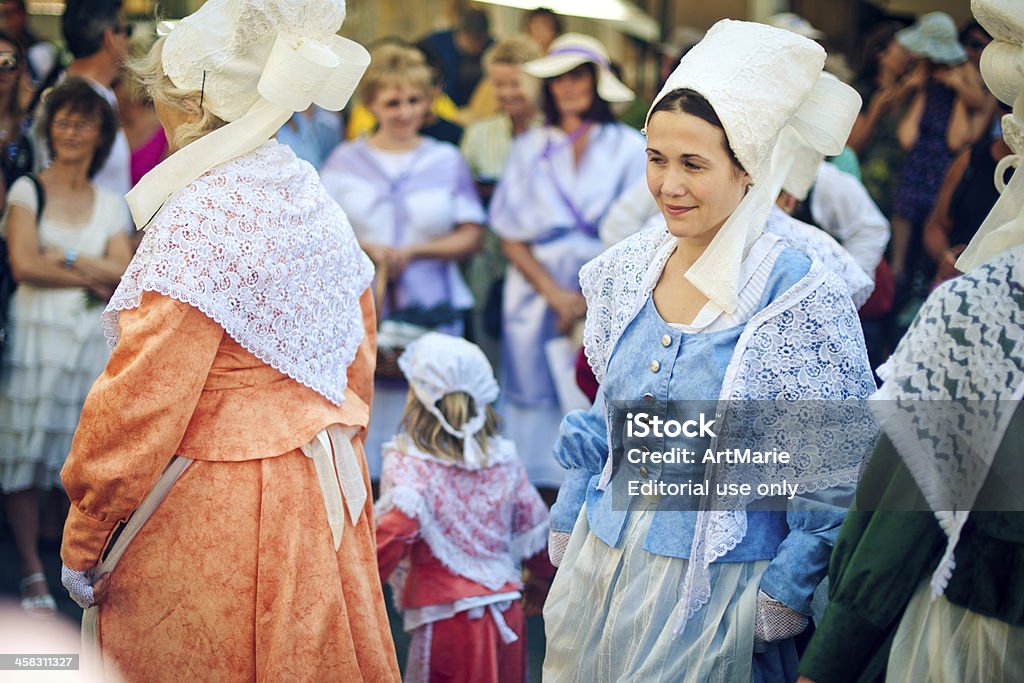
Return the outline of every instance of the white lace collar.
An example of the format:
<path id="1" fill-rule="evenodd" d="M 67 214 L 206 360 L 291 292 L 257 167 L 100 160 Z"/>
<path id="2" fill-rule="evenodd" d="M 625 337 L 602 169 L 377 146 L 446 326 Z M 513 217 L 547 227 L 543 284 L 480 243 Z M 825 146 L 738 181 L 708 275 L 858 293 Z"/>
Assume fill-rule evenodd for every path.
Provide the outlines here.
<path id="1" fill-rule="evenodd" d="M 948 539 L 946 551 L 931 579 L 933 595 L 942 594 L 955 568 L 954 551 L 976 497 L 982 488 L 1013 413 L 1024 394 L 1024 245 L 1010 250 L 962 276 L 948 282 L 931 294 L 890 359 L 878 371 L 885 384 L 872 396 L 871 407 L 917 483 Z"/>
<path id="2" fill-rule="evenodd" d="M 730 410 L 749 401 L 770 401 L 796 405 L 808 402 L 835 406 L 844 401 L 867 398 L 875 389 L 859 322 L 845 283 L 815 260 L 807 274 L 747 321 L 727 368 L 720 395 L 719 410 Z M 603 380 L 608 359 L 616 343 L 653 288 L 671 250 L 671 236 L 663 229 L 651 228 L 619 243 L 583 268 L 580 281 L 589 306 L 584 338 L 586 354 L 599 381 Z M 876 426 L 854 400 L 840 434 L 826 410 L 807 417 L 796 448 L 803 456 L 783 473 L 777 465 L 741 470 L 743 481 L 757 491 L 758 485 L 786 479 L 797 485 L 799 495 L 855 481 L 864 457 L 877 434 Z M 710 599 L 711 585 L 708 567 L 742 542 L 747 530 L 746 506 L 716 501 L 711 510 L 698 511 L 689 566 L 682 586 L 675 627 L 676 634 Z M 765 427 L 763 443 L 786 444 L 794 437 L 784 429 L 792 420 L 778 420 Z M 607 459 L 597 488 L 604 489 L 612 477 L 612 460 Z M 774 242 L 769 254 L 785 247 L 780 238 L 763 234 L 759 239 Z M 712 451 L 720 444 L 728 448 L 734 433 L 722 433 L 722 441 L 712 440 Z M 737 472 L 714 474 L 712 464 L 705 478 L 735 476 Z"/>
<path id="3" fill-rule="evenodd" d="M 155 217 L 104 314 L 104 330 L 111 347 L 118 343 L 118 312 L 139 306 L 143 291 L 153 291 L 194 306 L 219 324 L 238 343 L 261 360 L 340 406 L 347 386 L 347 371 L 365 334 L 359 298 L 372 281 L 373 266 L 358 245 L 346 215 L 326 193 L 313 167 L 297 159 L 289 147 L 270 141 L 255 150 L 211 170 L 172 196 Z"/>

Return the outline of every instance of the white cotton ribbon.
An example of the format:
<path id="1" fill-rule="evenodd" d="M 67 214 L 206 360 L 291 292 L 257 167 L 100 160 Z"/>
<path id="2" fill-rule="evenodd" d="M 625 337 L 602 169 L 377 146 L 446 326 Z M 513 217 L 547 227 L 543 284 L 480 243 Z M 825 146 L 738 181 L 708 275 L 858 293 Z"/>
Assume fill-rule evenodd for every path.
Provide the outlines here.
<path id="1" fill-rule="evenodd" d="M 474 401 L 475 407 L 475 414 L 459 429 L 454 428 L 437 407 L 435 398 L 411 377 L 407 377 L 411 387 L 417 398 L 426 410 L 438 420 L 444 431 L 463 441 L 463 465 L 469 469 L 478 469 L 484 464 L 485 454 L 475 437 L 478 432 L 483 428 L 486 420 L 486 404 L 478 399 Z"/>
<path id="2" fill-rule="evenodd" d="M 762 232 L 769 213 L 795 163 L 794 154 L 775 154 L 776 142 L 767 172 L 754 184 L 702 254 L 685 274 L 686 278 L 714 304 L 727 313 L 734 314 L 738 302 L 739 273 L 744 254 Z M 861 99 L 855 90 L 829 74 L 822 72 L 798 109 L 779 133 L 776 140 L 795 140 L 823 155 L 835 155 L 842 152 L 860 108 Z"/>
<path id="3" fill-rule="evenodd" d="M 1003 137 L 1013 154 L 1001 160 L 996 169 L 994 182 L 1001 194 L 979 229 L 955 264 L 958 270 L 967 273 L 1009 249 L 1024 243 L 1024 174 L 1015 171 L 1009 183 L 1004 185 L 1004 174 L 1010 166 L 1019 168 L 1021 155 L 1024 155 L 1024 48 L 1021 44 L 1021 25 L 1017 9 L 1006 4 L 986 2 L 978 4 L 978 19 L 995 38 L 982 53 L 981 68 L 986 85 L 1002 102 L 1013 105 L 1013 112 L 1004 116 L 1002 120 Z"/>
<path id="4" fill-rule="evenodd" d="M 464 339 L 436 332 L 429 332 L 410 344 L 397 362 L 417 399 L 430 414 L 437 419 L 444 431 L 463 442 L 463 466 L 469 469 L 479 469 L 487 458 L 475 437 L 486 423 L 487 407 L 498 398 L 499 389 L 489 362 L 480 348 Z M 475 413 L 458 429 L 454 428 L 437 407 L 437 402 L 447 395 L 456 392 L 465 392 L 472 398 Z"/>
<path id="5" fill-rule="evenodd" d="M 309 443 L 301 447 L 302 453 L 312 459 L 324 502 L 327 519 L 331 530 L 335 550 L 339 550 L 344 534 L 345 512 L 347 507 L 350 522 L 353 526 L 358 522 L 367 498 L 367 492 L 358 459 L 351 442 L 358 432 L 357 427 L 342 427 L 336 423 L 319 432 Z"/>
<path id="6" fill-rule="evenodd" d="M 1002 159 L 996 166 L 994 182 L 1000 193 L 999 197 L 977 232 L 956 262 L 956 268 L 962 272 L 969 272 L 1007 250 L 1024 243 L 1024 174 L 1015 170 L 1008 184 L 1004 180 L 1005 172 L 1011 167 L 1019 169 L 1024 147 L 1024 92 L 1017 95 L 1013 113 L 1005 115 L 1002 122 L 1004 139 L 1014 153 Z M 1018 54 L 1024 55 L 1024 51 L 1018 49 Z"/>
<path id="7" fill-rule="evenodd" d="M 303 111 L 313 104 L 336 112 L 344 107 L 369 64 L 370 56 L 364 47 L 353 41 L 335 35 L 326 40 L 290 39 L 278 34 L 257 87 L 260 97 L 245 115 L 178 150 L 144 176 L 126 196 L 136 227 L 144 229 L 170 196 L 215 167 L 254 150 L 275 134 L 294 112 Z"/>
<path id="8" fill-rule="evenodd" d="M 126 523 L 104 559 L 96 566 L 91 575 L 94 581 L 113 572 L 127 549 L 144 525 L 154 513 L 174 485 L 190 466 L 194 460 L 176 455 L 171 460 L 144 500 L 139 505 Z M 83 663 L 89 663 L 100 671 L 103 665 L 103 659 L 99 636 L 99 605 L 93 604 L 84 610 L 81 631 L 82 655 Z"/>

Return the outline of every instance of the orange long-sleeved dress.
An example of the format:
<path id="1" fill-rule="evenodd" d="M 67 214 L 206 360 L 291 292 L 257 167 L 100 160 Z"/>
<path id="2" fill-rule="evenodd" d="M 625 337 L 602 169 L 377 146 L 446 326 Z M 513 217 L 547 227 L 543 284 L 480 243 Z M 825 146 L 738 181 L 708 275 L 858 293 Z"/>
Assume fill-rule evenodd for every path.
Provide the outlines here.
<path id="1" fill-rule="evenodd" d="M 89 394 L 62 478 L 72 504 L 63 537 L 62 559 L 70 569 L 84 570 L 97 565 L 116 527 L 141 503 L 174 454 L 195 459 L 130 545 L 114 571 L 99 612 L 99 637 L 104 656 L 129 680 L 396 681 L 399 673 L 378 575 L 370 499 L 354 527 L 347 518 L 341 545 L 336 552 L 313 462 L 298 449 L 331 423 L 362 428 L 353 442 L 369 490 L 362 445 L 372 400 L 374 349 L 374 312 L 369 291 L 361 299 L 366 336 L 349 370 L 345 401 L 340 407 L 255 358 L 201 311 L 165 296 L 146 291 L 139 307 L 121 312 L 119 342 L 106 369 Z"/>

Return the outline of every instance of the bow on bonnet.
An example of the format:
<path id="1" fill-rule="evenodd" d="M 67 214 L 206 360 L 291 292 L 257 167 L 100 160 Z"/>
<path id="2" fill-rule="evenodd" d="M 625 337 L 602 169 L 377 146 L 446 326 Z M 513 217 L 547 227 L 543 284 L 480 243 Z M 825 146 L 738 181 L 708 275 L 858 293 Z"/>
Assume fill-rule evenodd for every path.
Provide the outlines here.
<path id="1" fill-rule="evenodd" d="M 736 311 L 740 264 L 746 251 L 759 235 L 793 162 L 791 157 L 773 160 L 772 155 L 782 133 L 796 133 L 803 142 L 822 154 L 834 155 L 841 152 L 860 107 L 860 99 L 855 90 L 822 71 L 826 53 L 817 43 L 790 32 L 756 23 L 722 20 L 710 29 L 703 40 L 690 50 L 667 80 L 648 113 L 647 124 L 658 101 L 676 89 L 691 89 L 708 100 L 722 124 L 730 147 L 754 184 L 699 258 L 684 276 L 713 303 L 729 314 Z"/>
<path id="2" fill-rule="evenodd" d="M 251 151 L 273 136 L 295 111 L 303 111 L 313 104 L 331 111 L 340 111 L 347 103 L 369 63 L 369 53 L 360 44 L 336 35 L 345 17 L 345 0 L 209 0 L 198 10 L 178 23 L 166 38 L 162 53 L 163 71 L 178 88 L 202 92 L 204 107 L 229 124 L 180 149 L 146 175 L 127 196 L 135 224 L 141 228 L 148 224 L 168 197 L 216 166 Z"/>
<path id="3" fill-rule="evenodd" d="M 463 465 L 469 469 L 480 469 L 486 460 L 486 455 L 474 437 L 485 426 L 488 406 L 498 399 L 499 389 L 489 362 L 481 349 L 467 340 L 442 333 L 429 332 L 410 344 L 399 358 L 398 363 L 417 398 L 426 410 L 437 419 L 445 432 L 463 441 Z M 475 412 L 464 424 L 457 428 L 450 424 L 436 405 L 446 394 L 463 391 L 472 398 Z"/>

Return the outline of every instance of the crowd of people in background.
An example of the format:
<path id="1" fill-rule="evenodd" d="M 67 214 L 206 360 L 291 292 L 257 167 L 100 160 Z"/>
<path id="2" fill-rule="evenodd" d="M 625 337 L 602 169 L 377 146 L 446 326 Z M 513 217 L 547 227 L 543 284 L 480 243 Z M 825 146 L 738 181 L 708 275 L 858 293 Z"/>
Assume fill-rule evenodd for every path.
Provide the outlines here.
<path id="1" fill-rule="evenodd" d="M 485 351 L 471 361 L 495 367 L 494 394 L 476 396 L 476 408 L 500 417 L 509 446 L 524 461 L 525 476 L 508 464 L 504 484 L 529 512 L 510 533 L 525 535 L 547 518 L 532 496 L 551 506 L 564 482 L 581 468 L 579 440 L 606 439 L 598 412 L 562 425 L 569 411 L 590 406 L 599 385 L 581 349 L 589 303 L 579 285 L 582 267 L 646 227 L 665 224 L 665 207 L 649 192 L 650 147 L 673 121 L 699 117 L 716 133 L 727 129 L 699 113 L 700 102 L 663 102 L 652 120 L 646 100 L 624 83 L 606 46 L 591 36 L 563 30 L 562 17 L 544 8 L 524 13 L 520 34 L 493 37 L 484 10 L 468 9 L 452 28 L 409 41 L 388 36 L 370 46 L 372 60 L 353 102 L 340 115 L 315 106 L 291 116 L 276 137 L 316 170 L 329 195 L 346 212 L 360 246 L 373 262 L 379 345 L 366 453 L 371 479 L 383 482 L 381 577 L 395 582 L 405 536 L 421 532 L 394 494 L 404 484 L 399 455 L 429 450 L 419 435 L 421 417 L 409 416 L 418 379 L 395 360 L 427 330 L 469 339 Z M 3 354 L 0 360 L 0 498 L 20 556 L 22 607 L 39 615 L 57 611 L 38 549 L 43 492 L 61 489 L 60 475 L 87 393 L 109 358 L 99 317 L 141 241 L 121 197 L 174 150 L 146 92 L 122 67 L 152 43 L 134 35 L 120 0 L 68 0 L 61 27 L 70 60 L 30 31 L 23 0 L 4 0 L 0 48 L 0 157 L 8 270 L 17 286 L 3 315 Z M 812 149 L 801 180 L 784 184 L 775 208 L 830 236 L 822 252 L 845 254 L 856 274 L 844 279 L 852 292 L 874 290 L 856 302 L 872 370 L 886 362 L 932 289 L 961 274 L 953 267 L 999 197 L 991 181 L 998 163 L 1011 153 L 1001 135 L 1000 118 L 1010 110 L 986 89 L 980 70 L 981 51 L 993 39 L 975 20 L 959 28 L 948 15 L 934 11 L 910 21 L 887 18 L 865 32 L 860 55 L 830 55 L 825 67 L 854 88 L 863 102 L 844 148 L 828 155 Z M 620 620 L 622 609 L 646 610 L 644 619 L 669 620 L 656 604 L 632 604 L 625 588 L 574 577 L 574 588 L 562 585 L 553 616 L 563 622 L 581 605 L 593 610 L 592 623 Z M 576 538 L 565 576 L 613 562 L 593 539 L 612 533 L 610 509 L 594 496 L 589 527 Z M 722 612 L 763 598 L 742 588 L 764 573 L 765 548 L 739 545 L 736 570 L 712 576 L 716 585 L 732 582 Z M 422 614 L 425 603 L 402 581 L 446 569 L 432 564 L 397 580 L 420 665 L 430 657 L 430 635 L 447 633 Z M 548 674 L 569 680 L 578 648 L 622 648 L 582 628 L 557 643 Z M 669 348 L 674 333 L 729 329 L 732 316 L 696 321 L 662 334 L 652 308 L 634 344 Z M 679 26 L 657 47 L 663 85 L 704 32 Z M 530 562 L 532 614 L 537 614 L 553 573 L 533 537 L 514 560 Z M 780 266 L 746 292 L 755 304 L 776 279 L 798 282 L 809 266 L 792 248 L 778 255 Z M 561 497 L 550 522 L 565 547 L 583 502 L 581 488 Z M 653 507 L 626 528 L 631 553 L 662 532 Z M 767 22 L 828 47 L 827 37 L 799 16 L 785 13 Z M 768 681 L 795 669 L 797 652 L 779 649 L 759 662 Z M 482 594 L 455 593 L 488 610 L 519 589 L 501 580 Z M 620 357 L 603 380 L 620 387 L 648 368 L 647 357 L 638 365 Z M 505 675 L 521 678 L 522 643 L 496 662 L 474 655 Z M 660 568 L 659 580 L 677 586 L 686 570 L 682 549 Z M 445 480 L 443 447 L 443 456 L 421 458 L 419 475 Z M 695 648 L 716 634 L 694 621 L 685 632 Z M 503 608 L 508 629 L 523 636 L 523 613 Z M 693 353 L 734 354 L 738 341 L 722 337 L 718 346 Z M 657 287 L 652 300 L 685 299 L 692 292 Z M 727 147 L 707 152 L 742 169 L 752 161 L 729 156 Z M 823 566 L 828 556 L 808 549 L 800 561 Z M 473 639 L 472 623 L 444 637 Z M 512 644 L 501 620 L 491 640 Z M 685 652 L 660 641 L 651 646 L 684 658 Z M 698 381 L 721 387 L 724 377 L 711 375 Z M 586 461 L 587 477 L 600 475 L 600 465 Z M 808 611 L 813 590 L 798 598 Z M 749 183 L 734 183 L 741 196 Z"/>

